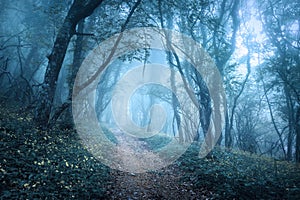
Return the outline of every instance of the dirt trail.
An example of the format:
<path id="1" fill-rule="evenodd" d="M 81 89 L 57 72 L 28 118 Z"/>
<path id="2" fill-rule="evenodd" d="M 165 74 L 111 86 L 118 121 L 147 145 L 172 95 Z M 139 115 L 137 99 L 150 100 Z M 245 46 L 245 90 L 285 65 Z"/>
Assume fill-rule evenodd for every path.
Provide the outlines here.
<path id="1" fill-rule="evenodd" d="M 135 173 L 140 173 L 159 168 L 166 166 L 165 162 L 156 154 L 149 149 L 146 142 L 142 141 L 135 137 L 128 135 L 117 129 L 113 129 L 112 132 L 118 141 L 116 148 L 116 152 L 114 154 L 115 159 L 119 161 L 117 166 L 114 168 L 124 171 Z"/>
<path id="2" fill-rule="evenodd" d="M 140 174 L 136 174 L 112 170 L 111 174 L 114 178 L 114 180 L 109 187 L 108 194 L 111 199 L 124 199 L 128 200 L 133 199 L 198 199 L 213 199 L 213 194 L 203 188 L 197 189 L 192 189 L 192 185 L 188 183 L 180 181 L 181 175 L 180 170 L 173 166 L 168 167 L 154 172 L 149 172 Z"/>
<path id="3" fill-rule="evenodd" d="M 108 186 L 107 194 L 113 199 L 124 199 L 128 200 L 135 199 L 209 199 L 213 197 L 212 193 L 202 188 L 195 190 L 190 183 L 183 182 L 181 178 L 184 174 L 175 164 L 150 172 L 138 173 L 133 170 L 144 169 L 150 166 L 151 167 L 164 164 L 163 162 L 158 156 L 147 149 L 147 145 L 145 142 L 141 141 L 136 138 L 128 136 L 119 131 L 114 130 L 115 137 L 117 138 L 119 143 L 117 152 L 120 159 L 120 169 L 131 169 L 126 172 L 118 170 L 112 170 L 111 173 L 113 180 Z"/>

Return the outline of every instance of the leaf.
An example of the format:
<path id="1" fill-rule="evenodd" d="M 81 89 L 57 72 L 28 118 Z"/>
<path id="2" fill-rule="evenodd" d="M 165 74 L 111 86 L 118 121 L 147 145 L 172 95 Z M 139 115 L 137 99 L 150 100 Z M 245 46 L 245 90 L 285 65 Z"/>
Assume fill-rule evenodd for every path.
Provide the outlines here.
<path id="1" fill-rule="evenodd" d="M 26 183 L 23 185 L 25 188 L 29 187 L 29 185 L 30 184 Z"/>

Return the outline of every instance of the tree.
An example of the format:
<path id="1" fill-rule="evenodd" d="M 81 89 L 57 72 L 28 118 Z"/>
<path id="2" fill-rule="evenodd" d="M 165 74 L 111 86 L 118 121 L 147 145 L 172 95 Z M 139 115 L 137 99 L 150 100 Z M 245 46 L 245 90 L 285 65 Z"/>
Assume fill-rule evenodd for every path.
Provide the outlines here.
<path id="1" fill-rule="evenodd" d="M 53 101 L 56 89 L 56 84 L 60 70 L 62 66 L 65 55 L 71 38 L 76 32 L 76 27 L 80 20 L 81 20 L 92 14 L 93 11 L 101 4 L 103 0 L 87 0 L 83 1 L 79 0 L 75 0 L 72 5 L 60 29 L 59 30 L 51 53 L 48 57 L 48 65 L 46 69 L 46 72 L 43 85 L 42 86 L 42 90 L 39 95 L 39 99 L 40 101 L 37 107 L 35 115 L 35 120 L 39 126 L 44 126 L 48 124 L 53 107 L 52 106 Z"/>
<path id="2" fill-rule="evenodd" d="M 299 30 L 298 24 L 299 22 L 296 16 L 300 16 L 299 2 L 291 1 L 263 1 L 261 4 L 261 17 L 268 39 L 274 50 L 275 54 L 270 57 L 266 65 L 267 72 L 275 78 L 271 81 L 270 85 L 284 96 L 283 103 L 277 107 L 281 118 L 286 124 L 284 128 L 286 136 L 286 143 L 283 148 L 286 146 L 286 160 L 292 160 L 293 149 L 295 134 L 297 138 L 298 133 L 297 124 L 298 124 L 297 113 L 299 103 L 299 95 L 300 91 L 299 88 L 300 72 L 299 74 L 300 59 L 299 55 L 300 49 L 299 39 L 299 35 L 294 32 Z M 295 149 L 298 149 L 297 143 Z M 298 30 L 293 30 L 298 28 Z"/>

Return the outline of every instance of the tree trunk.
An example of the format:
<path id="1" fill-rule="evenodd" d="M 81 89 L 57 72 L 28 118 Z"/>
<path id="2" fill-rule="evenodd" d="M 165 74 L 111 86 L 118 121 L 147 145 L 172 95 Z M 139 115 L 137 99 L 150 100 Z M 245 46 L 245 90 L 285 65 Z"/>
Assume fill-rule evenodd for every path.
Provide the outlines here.
<path id="1" fill-rule="evenodd" d="M 70 40 L 75 33 L 76 26 L 80 20 L 81 20 L 92 14 L 93 11 L 100 5 L 103 0 L 74 0 L 74 1 L 58 33 L 51 53 L 48 57 L 49 61 L 47 67 L 43 85 L 42 86 L 42 90 L 39 94 L 39 100 L 40 102 L 36 109 L 35 118 L 36 123 L 41 127 L 45 127 L 49 121 L 52 109 L 52 104 L 55 94 L 56 89 L 56 85 L 58 78 L 59 73 L 61 69 L 65 56 Z"/>
<path id="2" fill-rule="evenodd" d="M 228 115 L 229 109 L 225 114 L 225 129 L 224 133 L 225 141 L 225 147 L 227 148 L 231 148 L 232 144 L 232 141 L 231 130 L 229 130 L 230 128 L 229 117 L 229 113 Z"/>
<path id="3" fill-rule="evenodd" d="M 291 161 L 292 159 L 293 140 L 294 134 L 294 116 L 293 103 L 291 97 L 290 91 L 287 85 L 285 83 L 284 87 L 284 91 L 286 99 L 287 112 L 288 122 L 288 128 L 287 145 L 287 160 Z"/>
<path id="4" fill-rule="evenodd" d="M 295 154 L 296 162 L 298 162 L 299 164 L 300 160 L 300 107 L 299 105 L 297 110 L 296 117 L 296 130 L 295 128 L 296 134 L 296 145 L 295 149 L 297 150 L 295 152 L 296 156 Z"/>
<path id="5" fill-rule="evenodd" d="M 273 110 L 271 106 L 271 103 L 267 94 L 267 92 L 265 84 L 263 80 L 262 81 L 263 85 L 264 93 L 269 111 L 272 123 L 277 134 L 279 138 L 280 144 L 280 146 L 284 155 L 284 156 L 286 160 L 287 154 L 284 146 L 284 142 L 282 136 L 282 135 L 279 130 L 275 121 L 275 118 L 273 114 Z"/>
<path id="6" fill-rule="evenodd" d="M 78 34 L 76 37 L 75 43 L 75 47 L 73 55 L 73 62 L 72 67 L 69 68 L 68 79 L 69 95 L 68 99 L 72 100 L 71 99 L 73 88 L 74 83 L 75 81 L 76 75 L 80 67 L 83 60 L 82 56 L 83 46 L 83 35 Z M 63 120 L 66 127 L 64 128 L 69 128 L 73 127 L 72 108 L 71 103 L 68 103 L 68 107 L 66 109 Z M 83 19 L 79 21 L 77 28 L 77 32 L 79 33 L 83 33 L 84 31 L 84 19 Z M 53 120 L 56 121 L 56 119 Z M 60 112 L 59 115 L 61 114 Z"/>
<path id="7" fill-rule="evenodd" d="M 250 61 L 251 55 L 250 49 L 248 47 L 247 60 L 247 73 L 245 78 L 243 82 L 240 90 L 238 94 L 234 97 L 233 104 L 230 115 L 228 113 L 226 114 L 225 131 L 225 147 L 228 148 L 232 148 L 233 144 L 233 140 L 232 131 L 231 133 L 233 126 L 233 122 L 236 106 L 237 108 L 239 98 L 242 94 L 245 88 L 247 82 L 249 78 L 251 71 L 251 65 Z"/>
<path id="8" fill-rule="evenodd" d="M 181 123 L 181 119 L 179 113 L 180 106 L 177 101 L 176 96 L 177 95 L 175 83 L 175 75 L 173 70 L 171 70 L 170 80 L 171 86 L 172 92 L 173 90 L 172 99 L 172 105 L 174 114 L 173 125 L 173 132 L 175 137 L 176 129 L 178 130 L 179 143 L 183 143 L 184 140 L 183 133 L 182 129 L 180 128 Z M 167 28 L 171 30 L 173 27 L 173 17 L 168 11 L 167 22 Z M 158 5 L 159 3 L 160 22 L 162 28 L 164 28 L 163 16 L 162 7 L 162 2 L 163 1 L 159 0 Z M 173 60 L 172 52 L 168 52 L 167 55 L 167 59 L 169 63 L 170 66 L 172 66 Z M 171 35 L 166 35 L 167 37 L 167 42 L 171 41 L 172 40 Z"/>
<path id="9" fill-rule="evenodd" d="M 224 25 L 224 21 L 226 17 L 225 15 L 227 11 L 226 10 L 226 6 L 228 2 L 227 0 L 223 0 L 221 4 L 221 9 L 219 13 L 219 17 L 217 18 L 217 22 L 215 25 L 213 35 L 213 57 L 216 63 L 216 65 L 220 71 L 220 72 L 223 78 L 224 76 L 224 68 L 226 64 L 234 52 L 236 47 L 236 38 L 240 23 L 239 15 L 238 15 L 240 4 L 240 0 L 233 1 L 233 2 L 230 8 L 230 16 L 232 20 L 232 34 L 230 38 L 230 42 L 231 44 L 229 47 L 229 51 L 225 53 L 225 54 L 221 56 L 219 52 L 222 45 L 220 45 L 219 40 L 219 36 L 220 30 Z M 233 138 L 231 133 L 232 127 L 233 116 L 229 116 L 229 113 L 226 116 L 228 121 L 226 122 L 225 123 L 225 131 L 224 135 L 225 139 L 225 146 L 230 149 L 233 145 Z M 231 114 L 234 114 L 235 107 L 231 109 Z M 218 142 L 219 144 L 221 143 L 222 135 L 221 135 Z M 228 112 L 230 112 L 228 108 Z M 227 137 L 227 142 L 226 140 Z"/>

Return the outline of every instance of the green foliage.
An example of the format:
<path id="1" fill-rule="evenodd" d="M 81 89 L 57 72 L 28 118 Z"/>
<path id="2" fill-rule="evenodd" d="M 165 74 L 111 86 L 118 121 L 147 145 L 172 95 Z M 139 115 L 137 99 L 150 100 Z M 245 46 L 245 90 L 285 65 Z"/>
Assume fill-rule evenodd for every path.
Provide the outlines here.
<path id="1" fill-rule="evenodd" d="M 46 198 L 55 199 L 100 199 L 107 198 L 107 187 L 112 178 L 109 174 L 109 169 L 96 160 L 79 142 L 78 136 L 74 131 L 54 129 L 48 132 L 39 130 L 34 127 L 30 115 L 21 114 L 2 107 L 0 111 L 0 186 L 1 195 L 0 199 L 42 199 Z M 218 199 L 300 199 L 300 169 L 299 165 L 264 157 L 259 157 L 253 154 L 242 152 L 228 151 L 218 148 L 211 152 L 207 158 L 200 159 L 198 155 L 200 147 L 196 144 L 192 144 L 185 154 L 172 165 L 179 168 L 181 172 L 182 182 L 194 187 L 194 191 L 200 190 L 210 191 Z M 152 150 L 158 150 L 172 140 L 168 137 L 163 135 L 157 135 L 152 137 L 143 139 Z M 118 142 L 109 130 L 104 128 L 104 132 L 112 142 Z"/>
<path id="2" fill-rule="evenodd" d="M 216 193 L 220 199 L 231 199 L 235 198 L 244 199 L 296 199 L 300 197 L 300 167 L 291 163 L 280 161 L 274 161 L 274 159 L 252 155 L 242 152 L 227 151 L 216 148 L 207 158 L 201 159 L 198 156 L 199 146 L 193 144 L 183 156 L 176 162 L 185 173 L 183 181 L 191 181 L 195 188 L 203 187 Z"/>
<path id="3" fill-rule="evenodd" d="M 104 188 L 107 184 L 109 170 L 99 162 L 79 143 L 77 134 L 70 130 L 61 130 L 55 129 L 48 132 L 38 130 L 34 127 L 30 115 L 18 114 L 2 108 L 0 110 L 0 188 L 1 192 L 0 199 L 68 199 L 72 198 L 79 199 L 97 199 L 104 198 L 106 193 Z"/>
<path id="4" fill-rule="evenodd" d="M 171 138 L 164 135 L 154 135 L 154 136 L 147 138 L 145 138 L 141 139 L 141 140 L 146 142 L 148 147 L 149 147 L 150 150 L 157 150 L 165 146 L 170 142 L 171 142 L 172 139 Z"/>

